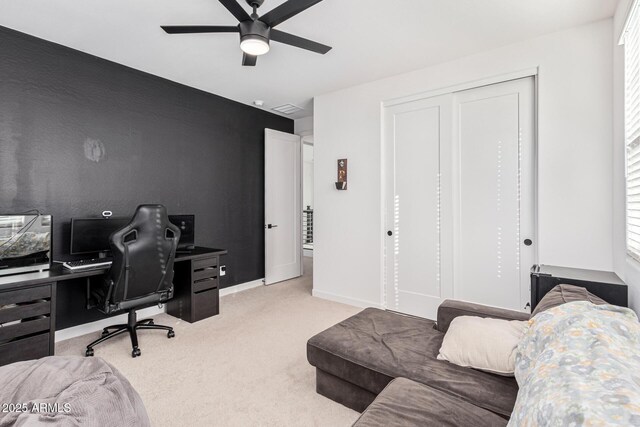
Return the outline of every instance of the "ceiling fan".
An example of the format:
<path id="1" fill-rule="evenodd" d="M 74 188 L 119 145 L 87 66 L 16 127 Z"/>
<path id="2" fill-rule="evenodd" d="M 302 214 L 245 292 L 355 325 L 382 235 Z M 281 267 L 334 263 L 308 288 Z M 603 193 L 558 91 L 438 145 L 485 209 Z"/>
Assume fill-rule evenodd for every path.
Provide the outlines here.
<path id="1" fill-rule="evenodd" d="M 250 16 L 235 0 L 219 0 L 239 21 L 238 26 L 164 26 L 160 27 L 168 34 L 219 33 L 240 33 L 240 47 L 243 52 L 242 66 L 256 66 L 257 56 L 267 53 L 270 48 L 270 40 L 275 41 L 322 54 L 327 54 L 331 47 L 272 28 L 323 0 L 289 0 L 262 16 L 258 16 L 257 9 L 263 4 L 264 0 L 245 0 L 254 11 Z"/>

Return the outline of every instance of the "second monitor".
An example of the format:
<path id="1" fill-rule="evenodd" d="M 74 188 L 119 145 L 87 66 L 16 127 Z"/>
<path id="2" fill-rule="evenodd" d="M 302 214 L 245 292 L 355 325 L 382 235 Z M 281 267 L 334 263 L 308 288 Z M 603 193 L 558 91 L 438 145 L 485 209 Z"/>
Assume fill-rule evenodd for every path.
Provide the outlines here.
<path id="1" fill-rule="evenodd" d="M 178 252 L 185 252 L 192 251 L 195 247 L 195 215 L 169 215 L 169 221 L 178 227 L 181 233 L 178 248 Z"/>
<path id="2" fill-rule="evenodd" d="M 128 225 L 131 219 L 124 217 L 116 218 L 71 218 L 71 244 L 70 253 L 74 255 L 85 254 L 106 254 L 110 249 L 109 237 L 115 232 Z"/>

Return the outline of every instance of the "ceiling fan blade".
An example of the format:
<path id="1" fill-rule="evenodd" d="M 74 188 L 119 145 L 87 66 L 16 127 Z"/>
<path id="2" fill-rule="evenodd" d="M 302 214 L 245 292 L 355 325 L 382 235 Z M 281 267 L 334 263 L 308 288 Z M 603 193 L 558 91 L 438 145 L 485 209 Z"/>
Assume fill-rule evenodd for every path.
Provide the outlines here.
<path id="1" fill-rule="evenodd" d="M 289 0 L 259 18 L 263 22 L 272 27 L 273 27 L 283 22 L 318 3 L 323 0 Z"/>
<path id="2" fill-rule="evenodd" d="M 257 56 L 251 55 L 249 55 L 245 53 L 243 53 L 243 57 L 242 64 L 244 66 L 255 66 L 257 61 Z"/>
<path id="3" fill-rule="evenodd" d="M 238 4 L 236 0 L 219 0 L 220 2 L 229 12 L 235 16 L 238 21 L 243 22 L 241 21 L 251 20 L 251 18 L 247 12 Z"/>
<path id="4" fill-rule="evenodd" d="M 164 31 L 169 34 L 183 34 L 206 33 L 229 33 L 238 32 L 239 30 L 238 26 L 160 26 Z"/>
<path id="5" fill-rule="evenodd" d="M 308 50 L 321 54 L 325 54 L 332 49 L 332 47 L 297 36 L 284 32 L 275 29 L 271 29 L 270 34 L 270 38 L 271 40 Z"/>

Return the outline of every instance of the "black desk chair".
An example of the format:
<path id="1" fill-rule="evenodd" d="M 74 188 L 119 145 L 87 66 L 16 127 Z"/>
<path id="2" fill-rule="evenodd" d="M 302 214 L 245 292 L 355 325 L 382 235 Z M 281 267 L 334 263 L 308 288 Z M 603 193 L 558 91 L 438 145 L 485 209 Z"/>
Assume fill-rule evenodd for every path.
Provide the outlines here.
<path id="1" fill-rule="evenodd" d="M 152 319 L 137 321 L 136 309 L 156 303 L 163 303 L 173 297 L 174 258 L 180 235 L 179 228 L 170 223 L 164 205 L 141 205 L 128 225 L 111 235 L 110 244 L 113 257 L 111 268 L 102 284 L 94 289 L 87 287 L 87 308 L 96 307 L 106 315 L 128 310 L 128 323 L 115 325 L 104 328 L 101 337 L 87 346 L 86 356 L 94 356 L 93 346 L 128 331 L 131 339 L 132 347 L 132 357 L 141 356 L 136 331 L 144 329 L 158 329 L 167 331 L 169 339 L 175 336 L 173 328 L 154 324 Z"/>

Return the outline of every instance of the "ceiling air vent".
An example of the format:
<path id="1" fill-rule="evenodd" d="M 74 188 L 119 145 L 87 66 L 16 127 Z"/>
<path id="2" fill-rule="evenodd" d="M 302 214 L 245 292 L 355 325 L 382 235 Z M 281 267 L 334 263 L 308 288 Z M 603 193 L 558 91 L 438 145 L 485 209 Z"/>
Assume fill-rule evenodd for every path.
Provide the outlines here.
<path id="1" fill-rule="evenodd" d="M 303 111 L 303 108 L 301 108 L 292 104 L 285 104 L 280 106 L 272 108 L 272 110 L 283 114 L 290 115 L 297 112 L 302 111 Z"/>

